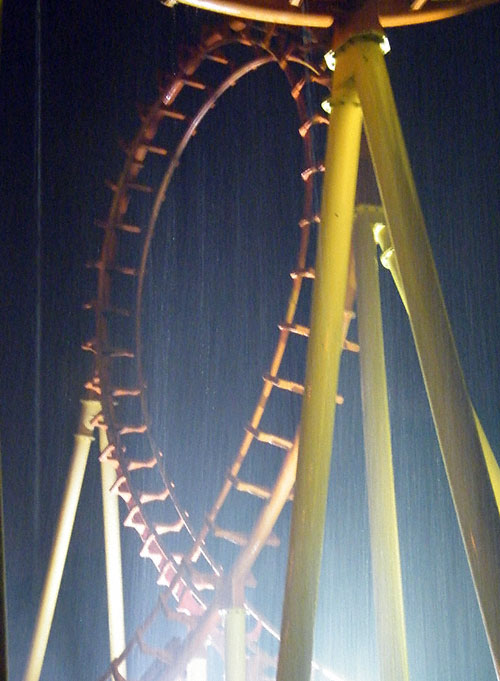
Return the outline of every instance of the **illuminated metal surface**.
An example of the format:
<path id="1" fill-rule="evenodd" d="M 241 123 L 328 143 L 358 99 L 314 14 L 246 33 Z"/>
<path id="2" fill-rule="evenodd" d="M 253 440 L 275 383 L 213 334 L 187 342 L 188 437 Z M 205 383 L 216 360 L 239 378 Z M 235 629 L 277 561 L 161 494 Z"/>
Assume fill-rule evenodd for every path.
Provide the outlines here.
<path id="1" fill-rule="evenodd" d="M 423 218 L 409 164 L 384 59 L 377 45 L 370 41 L 353 41 L 345 50 L 349 64 L 348 74 L 355 79 L 363 110 L 365 126 L 393 246 L 395 250 L 407 303 L 410 320 L 423 375 L 453 498 L 497 675 L 500 677 L 500 561 L 500 519 L 457 354 L 426 232 Z"/>
<path id="2" fill-rule="evenodd" d="M 409 679 L 403 597 L 392 454 L 391 437 L 383 341 L 382 318 L 375 243 L 372 230 L 374 212 L 368 207 L 359 207 L 356 211 L 353 239 L 356 263 L 358 331 L 361 349 L 360 358 L 364 441 L 370 529 L 372 575 L 380 671 L 380 678 L 386 681 L 401 681 Z"/>
<path id="3" fill-rule="evenodd" d="M 38 681 L 42 667 L 68 550 L 90 447 L 93 440 L 93 420 L 100 411 L 100 402 L 93 400 L 81 400 L 82 405 L 78 430 L 74 437 L 74 447 L 57 526 L 33 635 L 30 652 L 24 676 L 24 681 Z"/>
<path id="4" fill-rule="evenodd" d="M 281 641 L 277 681 L 306 681 L 310 675 L 313 645 L 313 636 L 322 550 L 335 410 L 335 404 L 341 348 L 355 196 L 362 121 L 362 115 L 357 95 L 351 84 L 337 81 L 338 75 L 334 71 L 332 89 L 334 103 L 330 122 L 325 162 L 326 170 L 323 188 L 321 231 L 318 240 L 311 314 L 311 331 L 308 346 L 304 397 L 302 409 L 299 454 L 290 539 L 288 568 L 281 631 Z"/>
<path id="5" fill-rule="evenodd" d="M 116 474 L 110 462 L 103 459 L 100 465 L 101 471 L 102 500 L 107 592 L 109 639 L 110 662 L 119 657 L 125 647 L 126 640 L 125 635 L 124 600 L 123 595 L 122 560 L 120 532 L 121 528 L 117 495 L 109 494 L 116 481 Z M 99 441 L 100 451 L 105 451 L 108 445 L 106 430 L 101 428 L 99 432 Z M 126 663 L 124 660 L 118 667 L 118 672 L 126 678 Z"/>
<path id="6" fill-rule="evenodd" d="M 350 8 L 348 4 L 333 0 L 308 3 L 306 12 L 302 6 L 293 9 L 294 3 L 285 0 L 242 2 L 231 0 L 165 0 L 164 4 L 171 7 L 178 2 L 198 9 L 210 11 L 243 19 L 247 19 L 291 26 L 304 26 L 320 28 L 328 28 L 337 21 L 342 23 L 348 20 Z M 378 15 L 381 26 L 386 28 L 425 23 L 450 18 L 494 3 L 499 0 L 448 0 L 428 3 L 424 0 L 410 4 L 405 0 L 381 0 L 378 4 Z M 353 7 L 358 8 L 359 3 L 355 3 Z"/>
<path id="7" fill-rule="evenodd" d="M 244 607 L 231 607 L 226 610 L 224 625 L 225 645 L 225 681 L 245 681 L 246 675 L 246 652 L 245 623 L 246 615 Z"/>
<path id="8" fill-rule="evenodd" d="M 379 222 L 374 228 L 375 240 L 380 247 L 382 252 L 380 258 L 382 264 L 390 271 L 399 294 L 406 310 L 408 313 L 408 307 L 397 260 L 394 247 L 393 247 L 390 239 L 389 230 L 383 222 Z M 485 460 L 497 506 L 500 512 L 500 467 L 496 459 L 490 444 L 475 410 L 471 402 L 472 410 Z M 382 214 L 380 220 L 386 219 Z"/>

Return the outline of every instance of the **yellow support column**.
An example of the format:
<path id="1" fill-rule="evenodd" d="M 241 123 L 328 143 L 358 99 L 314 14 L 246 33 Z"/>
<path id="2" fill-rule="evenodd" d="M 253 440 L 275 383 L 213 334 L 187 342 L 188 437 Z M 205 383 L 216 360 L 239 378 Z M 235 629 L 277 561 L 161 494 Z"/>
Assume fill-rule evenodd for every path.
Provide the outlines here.
<path id="1" fill-rule="evenodd" d="M 500 680 L 500 519 L 482 450 L 472 408 L 467 393 L 440 287 L 405 147 L 387 72 L 379 44 L 365 34 L 352 39 L 344 48 L 351 62 L 355 81 L 363 109 L 365 126 L 392 242 L 397 258 L 414 338 L 459 523 L 497 675 Z"/>
<path id="2" fill-rule="evenodd" d="M 342 69 L 338 68 L 334 74 L 331 118 L 328 135 L 323 189 L 322 218 L 318 240 L 305 382 L 297 472 L 292 518 L 287 577 L 281 632 L 281 641 L 277 681 L 306 681 L 310 678 L 313 647 L 313 635 L 321 561 L 332 443 L 338 373 L 341 350 L 346 290 L 362 121 L 361 109 L 354 87 L 342 75 Z"/>
<path id="3" fill-rule="evenodd" d="M 90 423 L 100 410 L 100 402 L 92 400 L 81 400 L 82 406 L 78 430 L 75 436 L 74 448 L 55 535 L 38 613 L 27 665 L 24 676 L 24 681 L 38 681 L 40 676 L 57 600 L 80 494 L 90 447 L 93 440 L 93 428 Z"/>
<path id="4" fill-rule="evenodd" d="M 125 649 L 125 632 L 121 546 L 120 534 L 121 528 L 119 514 L 118 495 L 112 495 L 109 491 L 116 480 L 116 473 L 109 461 L 104 460 L 101 464 L 102 497 L 107 592 L 110 658 L 113 662 Z M 99 432 L 100 451 L 104 451 L 108 444 L 107 431 L 101 428 Z M 121 676 L 126 677 L 126 664 L 124 660 L 118 667 Z"/>
<path id="5" fill-rule="evenodd" d="M 243 607 L 233 606 L 227 609 L 225 616 L 225 681 L 245 681 L 246 675 L 246 636 L 245 626 L 246 613 Z"/>
<path id="6" fill-rule="evenodd" d="M 474 417 L 486 464 L 498 509 L 500 512 L 500 468 L 484 431 L 481 423 L 475 411 L 474 407 L 472 407 Z"/>
<path id="7" fill-rule="evenodd" d="M 407 681 L 409 677 L 404 612 L 392 455 L 390 425 L 384 355 L 383 334 L 376 247 L 372 230 L 373 214 L 367 206 L 357 210 L 354 228 L 354 239 L 358 300 L 357 304 L 363 414 L 363 425 L 370 528 L 373 586 L 381 681 Z"/>
<path id="8" fill-rule="evenodd" d="M 408 313 L 408 307 L 402 283 L 394 248 L 391 243 L 389 232 L 385 224 L 385 216 L 380 215 L 378 221 L 375 231 L 376 242 L 381 247 L 381 263 L 390 271 L 403 303 L 406 310 Z M 473 413 L 487 468 L 496 501 L 497 507 L 500 512 L 500 467 L 496 459 L 478 416 L 472 405 Z"/>

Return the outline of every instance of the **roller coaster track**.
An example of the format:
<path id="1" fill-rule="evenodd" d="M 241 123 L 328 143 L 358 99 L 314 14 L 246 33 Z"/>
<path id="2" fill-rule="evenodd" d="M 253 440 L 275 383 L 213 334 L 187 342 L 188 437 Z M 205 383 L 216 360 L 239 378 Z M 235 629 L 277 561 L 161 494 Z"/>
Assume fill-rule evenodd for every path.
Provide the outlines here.
<path id="1" fill-rule="evenodd" d="M 328 82 L 323 63 L 325 48 L 317 37 L 270 26 L 232 21 L 209 31 L 195 48 L 184 52 L 176 74 L 164 79 L 158 100 L 142 113 L 140 129 L 125 151 L 125 162 L 117 182 L 109 184 L 114 196 L 106 219 L 98 224 L 105 231 L 99 258 L 90 265 L 97 270 L 97 297 L 85 306 L 95 314 L 95 335 L 83 347 L 95 355 L 95 375 L 85 386 L 103 405 L 93 425 L 106 429 L 109 444 L 99 455 L 116 469 L 116 481 L 112 489 L 126 504 L 125 526 L 135 529 L 141 541 L 140 556 L 151 560 L 158 572 L 159 595 L 155 608 L 131 638 L 121 656 L 113 662 L 100 680 L 123 681 L 118 666 L 134 651 L 141 651 L 149 661 L 143 679 L 175 680 L 208 640 L 217 649 L 221 649 L 221 609 L 230 605 L 233 588 L 252 582 L 251 567 L 264 545 L 275 546 L 280 542 L 271 531 L 283 507 L 292 498 L 298 447 L 298 427 L 293 440 L 261 429 L 262 416 L 274 391 L 303 394 L 304 385 L 279 374 L 290 335 L 308 336 L 308 327 L 296 320 L 296 310 L 304 283 L 314 278 L 314 270 L 307 266 L 311 231 L 320 222 L 314 207 L 315 183 L 321 180 L 322 164 L 315 163 L 312 136 L 314 127 L 329 124 L 321 114 L 308 112 L 304 94 L 307 88 L 324 88 L 327 95 Z M 261 393 L 232 463 L 200 530 L 195 529 L 166 470 L 166 459 L 153 438 L 143 362 L 143 296 L 153 238 L 164 199 L 182 155 L 206 115 L 227 90 L 252 71 L 273 62 L 282 69 L 297 107 L 305 160 L 303 173 L 304 195 L 296 268 L 291 272 L 291 291 L 271 364 L 264 376 Z M 247 615 L 254 623 L 248 636 L 249 668 L 256 670 L 252 678 L 266 679 L 274 676 L 275 658 L 261 645 L 264 632 L 276 639 L 280 636 L 273 626 L 247 602 Z M 240 477 L 241 466 L 257 441 L 286 453 L 277 477 L 269 488 Z M 250 535 L 218 525 L 219 513 L 231 494 L 257 497 L 263 501 Z M 159 648 L 146 642 L 147 632 L 158 617 L 182 626 L 187 634 L 182 641 L 173 636 Z M 208 538 L 228 541 L 242 548 L 231 568 L 225 570 L 209 549 Z M 137 225 L 130 217 L 147 193 L 154 199 L 147 225 Z M 159 159 L 165 163 L 162 182 L 156 189 L 142 182 L 151 164 Z M 351 276 L 345 311 L 344 339 L 351 320 L 354 289 Z M 176 108 L 181 93 L 189 90 L 195 113 L 187 114 Z M 171 153 L 157 143 L 158 131 L 172 139 Z M 344 349 L 357 351 L 357 344 L 344 340 Z M 320 669 L 327 678 L 337 678 L 328 670 Z"/>

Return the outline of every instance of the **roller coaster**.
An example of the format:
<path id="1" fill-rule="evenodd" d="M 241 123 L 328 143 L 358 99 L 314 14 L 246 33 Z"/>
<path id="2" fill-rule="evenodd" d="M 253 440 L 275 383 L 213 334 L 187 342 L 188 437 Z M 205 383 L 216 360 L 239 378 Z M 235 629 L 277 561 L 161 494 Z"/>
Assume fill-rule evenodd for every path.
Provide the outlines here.
<path id="1" fill-rule="evenodd" d="M 110 496 L 121 499 L 124 526 L 137 533 L 139 555 L 156 568 L 158 595 L 154 609 L 126 641 L 119 632 L 109 666 L 98 681 L 125 681 L 131 658 L 144 679 L 173 681 L 186 675 L 210 645 L 225 662 L 226 679 L 308 679 L 312 669 L 316 678 L 341 679 L 312 658 L 312 638 L 335 405 L 344 403 L 337 380 L 341 353 L 360 353 L 375 600 L 383 680 L 408 678 L 395 503 L 377 277 L 370 268 L 378 244 L 384 264 L 390 271 L 409 315 L 497 675 L 500 656 L 499 468 L 465 390 L 405 154 L 383 69 L 384 27 L 431 19 L 468 10 L 470 3 L 391 3 L 332 3 L 325 2 L 309 14 L 291 6 L 216 4 L 215 10 L 232 16 L 205 29 L 198 44 L 181 49 L 176 72 L 162 77 L 157 100 L 140 112 L 141 124 L 133 140 L 124 146 L 125 161 L 119 177 L 108 184 L 113 197 L 106 217 L 97 223 L 103 235 L 99 257 L 88 265 L 96 274 L 96 295 L 84 305 L 95 320 L 95 333 L 82 344 L 94 366 L 85 389 L 72 466 L 55 543 L 51 570 L 61 572 L 75 510 L 89 446 L 97 428 L 99 434 L 100 458 Z M 301 176 L 304 192 L 295 267 L 290 271 L 290 291 L 271 362 L 263 374 L 261 392 L 218 491 L 200 527 L 195 524 L 169 473 L 168 452 L 157 443 L 154 413 L 150 403 L 145 310 L 154 245 L 175 173 L 203 121 L 228 91 L 249 74 L 273 64 L 282 72 L 297 110 L 304 161 Z M 277 551 L 281 543 L 273 530 L 284 508 L 294 505 L 282 632 L 253 604 L 250 592 L 260 589 L 252 570 L 265 546 Z M 354 204 L 362 118 L 361 109 L 383 205 Z M 49 570 L 25 681 L 38 681 L 54 605 Z M 302 414 L 290 435 L 273 426 L 274 404 L 284 397 L 303 401 Z M 306 364 L 305 377 L 287 374 L 291 338 L 302 344 L 300 365 Z M 108 551 L 116 557 L 119 551 L 110 529 Z M 109 601 L 120 618 L 119 591 Z M 441 339 L 439 352 L 429 338 L 435 334 Z M 352 337 L 351 322 L 357 316 L 357 338 Z M 327 136 L 326 155 L 317 154 Z M 108 588 L 120 581 L 114 572 Z M 316 199 L 323 191 L 321 210 Z"/>

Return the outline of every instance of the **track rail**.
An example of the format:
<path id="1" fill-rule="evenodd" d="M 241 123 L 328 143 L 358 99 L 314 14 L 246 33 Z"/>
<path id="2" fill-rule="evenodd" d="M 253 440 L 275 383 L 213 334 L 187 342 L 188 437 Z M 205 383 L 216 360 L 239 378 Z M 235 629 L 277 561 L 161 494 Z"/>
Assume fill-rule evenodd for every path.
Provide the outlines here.
<path id="1" fill-rule="evenodd" d="M 95 355 L 96 376 L 85 386 L 100 398 L 102 409 L 94 424 L 107 430 L 109 444 L 100 457 L 112 463 L 118 475 L 112 491 L 120 496 L 128 510 L 123 524 L 136 530 L 142 544 L 139 555 L 152 561 L 158 572 L 159 595 L 156 607 L 134 634 L 120 658 L 114 661 L 100 680 L 123 681 L 117 666 L 136 648 L 153 661 L 143 679 L 176 679 L 210 635 L 212 644 L 219 649 L 221 608 L 230 603 L 231 590 L 251 579 L 251 567 L 264 545 L 277 545 L 272 529 L 284 505 L 292 497 L 298 446 L 298 431 L 293 440 L 260 429 L 261 420 L 273 390 L 303 394 L 303 385 L 278 374 L 291 333 L 307 338 L 309 328 L 295 321 L 297 308 L 304 282 L 314 279 L 314 270 L 306 265 L 311 231 L 319 221 L 314 204 L 314 187 L 324 169 L 315 160 L 311 134 L 315 126 L 329 123 L 322 115 L 308 112 L 304 97 L 306 87 L 328 87 L 322 64 L 323 46 L 316 39 L 304 44 L 301 35 L 264 25 L 239 24 L 235 30 L 227 23 L 210 31 L 198 46 L 187 53 L 177 73 L 166 79 L 156 102 L 143 113 L 141 127 L 131 144 L 127 146 L 124 167 L 117 181 L 109 184 L 114 194 L 107 218 L 98 225 L 105 231 L 100 256 L 92 265 L 97 271 L 97 298 L 86 306 L 95 312 L 96 336 L 83 346 Z M 291 275 L 291 291 L 272 360 L 263 378 L 262 390 L 239 447 L 201 529 L 195 530 L 166 470 L 165 459 L 152 435 L 143 362 L 143 296 L 149 256 L 161 208 L 182 154 L 206 115 L 225 92 L 251 71 L 276 61 L 287 79 L 297 107 L 305 159 L 303 208 L 296 266 Z M 241 467 L 255 441 L 286 452 L 279 474 L 270 488 L 239 478 Z M 217 525 L 218 517 L 230 494 L 250 494 L 264 501 L 249 536 Z M 259 646 L 262 631 L 276 638 L 277 631 L 248 603 L 247 613 L 256 623 L 248 642 L 250 659 L 261 659 L 258 677 L 265 679 L 276 661 Z M 174 637 L 160 648 L 147 644 L 145 635 L 159 616 L 184 625 L 187 635 L 181 642 Z M 206 541 L 213 537 L 242 546 L 235 564 L 227 571 L 210 552 Z M 127 215 L 146 193 L 154 197 L 147 226 L 132 224 Z M 153 156 L 166 161 L 162 181 L 156 190 L 141 181 Z M 190 116 L 175 108 L 180 94 L 188 88 L 198 103 Z M 172 154 L 156 143 L 157 133 L 170 125 L 174 141 Z M 354 286 L 352 279 L 346 302 L 345 337 L 351 320 Z M 197 75 L 210 62 L 210 84 Z M 356 344 L 344 341 L 344 349 L 357 351 Z M 336 679 L 330 671 L 323 670 L 327 678 Z M 132 262 L 120 259 L 126 255 Z"/>

